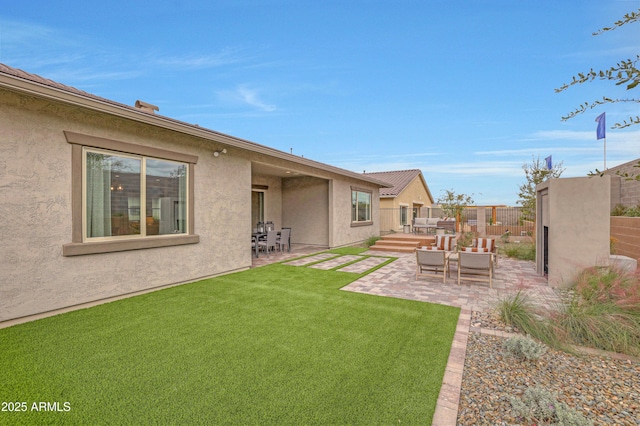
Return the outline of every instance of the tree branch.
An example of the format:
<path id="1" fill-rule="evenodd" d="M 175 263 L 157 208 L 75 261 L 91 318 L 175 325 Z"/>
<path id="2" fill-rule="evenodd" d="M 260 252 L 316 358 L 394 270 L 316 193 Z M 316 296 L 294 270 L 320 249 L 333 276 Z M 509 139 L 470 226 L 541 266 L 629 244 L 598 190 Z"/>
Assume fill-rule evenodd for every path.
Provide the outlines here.
<path id="1" fill-rule="evenodd" d="M 624 25 L 630 23 L 640 20 L 640 8 L 637 12 L 632 12 L 624 15 L 623 19 L 615 22 L 613 27 L 605 27 L 591 34 L 595 36 L 602 34 L 607 31 L 611 31 Z"/>

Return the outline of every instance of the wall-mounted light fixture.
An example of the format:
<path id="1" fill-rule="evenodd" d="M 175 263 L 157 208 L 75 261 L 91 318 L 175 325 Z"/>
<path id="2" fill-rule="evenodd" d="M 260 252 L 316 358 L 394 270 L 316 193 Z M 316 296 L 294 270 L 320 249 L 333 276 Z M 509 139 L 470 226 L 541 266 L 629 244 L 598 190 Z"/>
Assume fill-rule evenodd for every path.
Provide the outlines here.
<path id="1" fill-rule="evenodd" d="M 227 152 L 227 150 L 225 149 L 221 149 L 223 150 L 218 150 L 213 152 L 214 157 L 219 157 L 221 153 L 222 154 L 226 154 Z"/>

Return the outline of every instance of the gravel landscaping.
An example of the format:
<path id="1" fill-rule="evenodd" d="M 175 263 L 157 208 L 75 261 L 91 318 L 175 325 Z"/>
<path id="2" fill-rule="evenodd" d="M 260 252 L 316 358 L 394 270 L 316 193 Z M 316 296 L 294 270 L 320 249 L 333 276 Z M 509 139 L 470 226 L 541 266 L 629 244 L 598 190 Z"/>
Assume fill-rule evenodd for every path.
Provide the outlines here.
<path id="1" fill-rule="evenodd" d="M 529 387 L 539 386 L 555 393 L 558 401 L 564 403 L 597 425 L 640 425 L 640 360 L 629 357 L 594 355 L 576 356 L 550 349 L 537 360 L 528 361 L 519 359 L 505 353 L 503 346 L 505 338 L 472 330 L 498 330 L 514 333 L 513 329 L 503 325 L 492 314 L 473 312 L 471 324 L 472 331 L 469 335 L 466 352 L 457 424 L 462 425 L 504 425 L 527 424 L 524 420 L 513 417 L 510 397 L 521 397 Z"/>

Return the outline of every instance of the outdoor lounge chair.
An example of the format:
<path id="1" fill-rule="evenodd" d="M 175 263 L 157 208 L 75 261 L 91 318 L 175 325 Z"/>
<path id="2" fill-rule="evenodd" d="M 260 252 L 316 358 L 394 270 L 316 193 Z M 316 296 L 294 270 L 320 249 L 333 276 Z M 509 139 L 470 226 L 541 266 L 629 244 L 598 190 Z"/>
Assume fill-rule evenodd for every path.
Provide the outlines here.
<path id="1" fill-rule="evenodd" d="M 420 229 L 425 229 L 427 234 L 429 233 L 429 229 L 433 229 L 434 233 L 437 226 L 438 218 L 414 218 L 412 222 L 413 232 L 416 235 Z"/>
<path id="2" fill-rule="evenodd" d="M 496 267 L 498 266 L 498 261 L 496 240 L 492 238 L 474 238 L 472 241 L 472 246 L 463 248 L 460 250 L 470 252 L 488 252 L 493 254 L 493 260 Z"/>
<path id="3" fill-rule="evenodd" d="M 443 250 L 430 250 L 416 249 L 416 256 L 417 265 L 416 274 L 416 281 L 421 276 L 432 276 L 439 277 L 439 272 L 443 273 L 442 274 L 444 284 L 446 281 L 446 276 L 450 274 L 447 253 Z M 425 271 L 429 271 L 434 273 L 425 273 Z"/>
<path id="4" fill-rule="evenodd" d="M 431 246 L 426 246 L 422 249 L 431 250 L 442 250 L 450 252 L 455 250 L 457 240 L 455 236 L 449 235 L 435 235 L 435 243 Z"/>
<path id="5" fill-rule="evenodd" d="M 463 278 L 466 280 L 489 282 L 490 289 L 492 288 L 493 268 L 492 253 L 488 252 L 474 252 L 460 251 L 458 254 L 458 285 L 460 285 L 462 275 L 485 276 L 487 278 L 467 277 Z"/>

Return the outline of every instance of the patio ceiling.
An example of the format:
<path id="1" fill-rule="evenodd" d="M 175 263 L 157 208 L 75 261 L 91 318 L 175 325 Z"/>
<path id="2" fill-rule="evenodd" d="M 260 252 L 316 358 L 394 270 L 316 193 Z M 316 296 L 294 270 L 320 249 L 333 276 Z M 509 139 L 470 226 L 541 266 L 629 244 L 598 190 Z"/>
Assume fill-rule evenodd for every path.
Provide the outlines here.
<path id="1" fill-rule="evenodd" d="M 279 167 L 263 163 L 252 162 L 252 173 L 255 174 L 270 176 L 274 176 L 283 178 L 290 177 L 296 177 L 305 176 L 306 174 L 300 172 L 292 169 Z"/>

